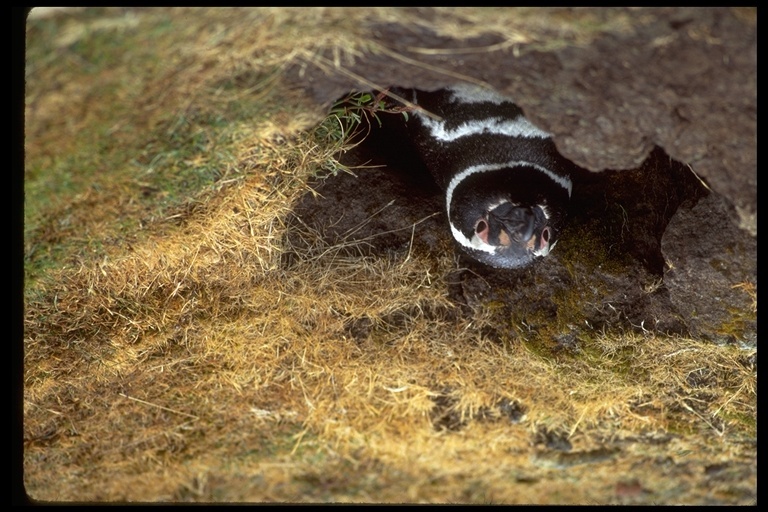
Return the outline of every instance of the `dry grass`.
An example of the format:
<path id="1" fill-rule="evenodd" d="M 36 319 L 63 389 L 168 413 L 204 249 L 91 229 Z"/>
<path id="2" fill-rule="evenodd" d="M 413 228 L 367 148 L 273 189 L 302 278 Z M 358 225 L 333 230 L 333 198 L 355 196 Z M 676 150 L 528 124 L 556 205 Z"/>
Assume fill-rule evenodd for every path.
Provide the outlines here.
<path id="1" fill-rule="evenodd" d="M 485 339 L 482 328 L 492 317 L 480 309 L 467 319 L 446 298 L 445 275 L 456 266 L 452 257 L 354 258 L 322 245 L 289 268 L 280 266 L 285 217 L 311 177 L 331 166 L 339 146 L 316 138 L 310 129 L 322 116 L 297 93 L 279 86 L 282 68 L 330 46 L 342 62 L 364 52 L 364 18 L 426 23 L 411 11 L 314 9 L 159 10 L 80 12 L 70 17 L 30 22 L 31 59 L 28 64 L 27 186 L 26 251 L 29 269 L 26 289 L 24 394 L 25 486 L 32 498 L 49 501 L 262 501 L 570 503 L 728 501 L 734 490 L 723 483 L 702 487 L 700 476 L 708 466 L 754 461 L 756 382 L 753 353 L 692 340 L 596 333 L 583 354 L 572 356 L 533 354 L 526 344 Z M 103 57 L 118 65 L 61 66 L 97 51 L 88 47 L 103 31 L 121 31 L 120 47 Z M 176 178 L 195 169 L 213 169 L 214 176 L 181 188 Z M 448 32 L 461 12 L 439 11 L 432 23 Z M 535 40 L 538 33 L 514 31 L 509 40 Z M 35 52 L 34 44 L 59 52 L 56 59 Z M 754 471 L 744 481 L 745 492 L 755 487 Z M 464 11 L 470 22 L 488 11 Z M 556 443 L 570 443 L 571 451 L 549 449 Z"/>

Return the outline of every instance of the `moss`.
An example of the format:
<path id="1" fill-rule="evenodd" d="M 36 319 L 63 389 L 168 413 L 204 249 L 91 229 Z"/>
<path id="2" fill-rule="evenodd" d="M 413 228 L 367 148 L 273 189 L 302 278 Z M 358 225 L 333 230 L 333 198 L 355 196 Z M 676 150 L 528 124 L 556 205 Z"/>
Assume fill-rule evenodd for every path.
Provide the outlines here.
<path id="1" fill-rule="evenodd" d="M 756 438 L 758 434 L 757 427 L 757 421 L 756 417 L 753 413 L 739 412 L 719 412 L 718 416 L 727 424 L 729 429 L 737 429 L 750 438 Z"/>
<path id="2" fill-rule="evenodd" d="M 597 222 L 593 221 L 585 222 L 571 222 L 565 229 L 557 248 L 557 253 L 568 269 L 571 276 L 575 278 L 590 274 L 597 270 L 613 274 L 621 274 L 633 263 L 626 251 L 621 251 L 619 246 L 621 237 L 614 235 L 612 225 L 622 225 L 624 213 L 618 206 L 608 211 L 604 217 Z M 625 228 L 616 228 L 620 231 Z"/>
<path id="3" fill-rule="evenodd" d="M 756 311 L 752 311 L 745 307 L 739 308 L 732 307 L 728 309 L 728 319 L 713 328 L 713 332 L 726 340 L 752 345 L 756 343 L 756 339 L 752 339 L 756 334 L 756 328 L 757 316 Z"/>

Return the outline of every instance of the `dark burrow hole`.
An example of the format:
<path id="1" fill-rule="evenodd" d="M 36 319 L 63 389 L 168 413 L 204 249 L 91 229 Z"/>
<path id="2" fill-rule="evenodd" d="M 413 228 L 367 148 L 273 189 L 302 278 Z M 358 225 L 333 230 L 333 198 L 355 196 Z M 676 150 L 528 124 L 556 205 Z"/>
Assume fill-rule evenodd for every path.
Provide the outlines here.
<path id="1" fill-rule="evenodd" d="M 288 250 L 284 261 L 287 265 L 297 257 L 306 257 L 321 241 L 347 255 L 384 255 L 416 249 L 431 252 L 455 250 L 444 213 L 444 198 L 409 142 L 403 126 L 407 119 L 402 113 L 376 112 L 375 116 L 369 114 L 358 126 L 360 135 L 355 138 L 356 146 L 338 155 L 338 161 L 355 174 L 342 171 L 314 180 L 310 185 L 316 192 L 307 194 L 297 203 L 289 219 Z M 580 243 L 568 237 L 590 233 L 590 243 L 604 247 L 618 258 L 631 257 L 654 275 L 663 275 L 664 259 L 661 250 L 661 238 L 671 218 L 681 205 L 691 206 L 708 193 L 707 188 L 688 166 L 669 157 L 662 148 L 656 147 L 638 168 L 597 172 L 577 169 L 573 177 L 574 184 L 567 228 L 558 243 L 564 245 Z M 481 271 L 493 271 L 480 265 Z"/>
<path id="2" fill-rule="evenodd" d="M 693 334 L 684 305 L 700 299 L 700 285 L 711 286 L 711 281 L 683 279 L 691 270 L 678 269 L 672 291 L 666 287 L 668 268 L 661 240 L 677 211 L 691 211 L 706 198 L 706 209 L 697 209 L 696 218 L 689 218 L 692 228 L 677 224 L 675 233 L 665 239 L 665 250 L 675 247 L 677 259 L 716 257 L 725 231 L 734 244 L 746 240 L 728 220 L 730 209 L 687 165 L 671 158 L 660 146 L 653 149 L 643 163 L 634 169 L 591 171 L 578 168 L 572 171 L 573 190 L 566 224 L 552 254 L 520 269 L 494 269 L 471 259 L 456 247 L 445 214 L 445 198 L 414 150 L 403 127 L 407 118 L 400 112 L 377 112 L 375 116 L 364 117 L 354 146 L 337 155 L 337 160 L 350 171 L 327 172 L 309 183 L 314 191 L 300 198 L 287 218 L 283 263 L 287 269 L 297 261 L 323 259 L 333 265 L 338 256 L 388 258 L 401 262 L 416 255 L 438 264 L 437 257 L 452 256 L 457 267 L 445 275 L 449 299 L 468 315 L 477 304 L 503 304 L 493 338 L 506 339 L 511 330 L 535 331 L 558 323 L 555 348 L 564 354 L 580 351 L 579 330 L 570 325 L 593 329 L 616 327 L 645 332 L 650 329 L 674 335 Z M 365 340 L 372 326 L 363 320 L 348 326 L 351 339 Z M 696 303 L 695 309 L 711 308 L 715 316 L 721 308 L 720 304 Z M 737 293 L 721 284 L 720 295 Z"/>

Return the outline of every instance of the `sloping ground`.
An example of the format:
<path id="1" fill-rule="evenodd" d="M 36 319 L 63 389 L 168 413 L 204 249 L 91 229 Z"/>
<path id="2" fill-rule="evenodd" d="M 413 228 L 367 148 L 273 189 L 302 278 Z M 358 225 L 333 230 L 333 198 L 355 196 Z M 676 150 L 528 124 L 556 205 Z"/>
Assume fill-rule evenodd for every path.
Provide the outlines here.
<path id="1" fill-rule="evenodd" d="M 391 81 L 427 87 L 458 78 L 433 67 L 459 58 L 464 73 L 518 94 L 537 120 L 556 133 L 577 136 L 578 113 L 568 110 L 567 122 L 525 83 L 551 74 L 561 56 L 609 47 L 605 41 L 645 39 L 657 10 L 170 9 L 105 9 L 28 21 L 25 242 L 24 483 L 31 498 L 49 501 L 202 501 L 751 504 L 756 498 L 756 239 L 738 227 L 735 204 L 698 181 L 699 162 L 651 137 L 641 150 L 621 152 L 599 137 L 585 145 L 584 154 L 628 158 L 616 171 L 580 177 L 570 227 L 549 259 L 523 272 L 491 272 L 458 258 L 446 235 L 434 192 L 369 146 L 348 147 L 337 116 L 323 117 L 329 102 L 345 92 Z M 689 11 L 663 11 L 684 46 L 701 34 L 701 19 L 720 20 L 707 43 L 727 48 L 735 25 L 755 31 L 752 11 L 703 11 L 689 22 Z M 495 47 L 446 57 L 435 37 L 466 47 L 456 33 Z M 404 51 L 383 57 L 381 40 L 419 48 L 420 67 Z M 495 73 L 492 59 L 516 56 L 514 74 Z M 613 87 L 636 103 L 647 95 L 618 81 Z M 358 167 L 370 158 L 384 158 L 389 169 Z M 684 104 L 706 103 L 697 90 L 680 96 Z M 602 126 L 621 118 L 607 108 Z M 738 116 L 734 130 L 754 125 Z M 575 89 L 565 81 L 561 96 Z"/>

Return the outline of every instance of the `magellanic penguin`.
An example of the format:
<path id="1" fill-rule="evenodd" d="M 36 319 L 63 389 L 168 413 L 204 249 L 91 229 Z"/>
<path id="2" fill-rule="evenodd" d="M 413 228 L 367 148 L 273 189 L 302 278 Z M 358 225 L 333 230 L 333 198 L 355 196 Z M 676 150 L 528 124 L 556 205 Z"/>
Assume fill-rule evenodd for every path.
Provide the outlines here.
<path id="1" fill-rule="evenodd" d="M 558 153 L 550 135 L 535 126 L 524 117 L 522 110 L 509 99 L 488 89 L 462 85 L 430 92 L 403 88 L 390 88 L 389 92 L 418 106 L 410 111 L 405 127 L 422 160 L 445 195 L 445 206 L 451 232 L 462 249 L 474 259 L 497 268 L 520 268 L 548 254 L 555 245 L 566 215 L 572 189 L 570 171 L 575 165 Z"/>

